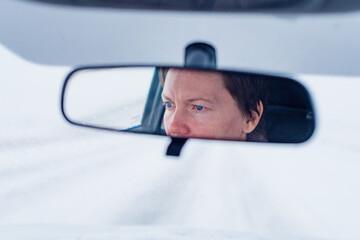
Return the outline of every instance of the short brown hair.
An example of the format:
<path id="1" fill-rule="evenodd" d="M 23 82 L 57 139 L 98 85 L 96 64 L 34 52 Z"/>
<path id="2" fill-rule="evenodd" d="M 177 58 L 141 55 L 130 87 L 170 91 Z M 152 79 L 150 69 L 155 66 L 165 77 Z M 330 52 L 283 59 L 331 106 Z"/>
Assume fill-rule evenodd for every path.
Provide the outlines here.
<path id="1" fill-rule="evenodd" d="M 258 105 L 261 101 L 263 105 L 265 111 L 268 99 L 268 81 L 262 77 L 254 75 L 231 72 L 226 72 L 224 71 L 220 73 L 223 77 L 224 85 L 231 95 L 235 100 L 241 112 L 250 118 L 253 118 L 252 111 L 254 111 L 259 114 Z M 255 129 L 251 133 L 247 134 L 247 141 L 255 141 L 266 142 L 265 120 L 262 116 L 259 122 Z M 159 75 L 159 79 L 162 86 L 164 86 L 167 73 L 170 68 L 158 68 Z"/>

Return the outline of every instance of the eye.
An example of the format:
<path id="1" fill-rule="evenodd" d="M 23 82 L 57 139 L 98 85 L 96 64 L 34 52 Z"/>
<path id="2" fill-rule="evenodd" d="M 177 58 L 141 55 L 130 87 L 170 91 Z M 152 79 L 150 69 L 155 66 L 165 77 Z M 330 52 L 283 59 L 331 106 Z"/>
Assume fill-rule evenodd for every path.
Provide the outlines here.
<path id="1" fill-rule="evenodd" d="M 175 105 L 169 102 L 165 102 L 162 104 L 166 107 L 164 108 L 170 109 L 168 108 L 173 108 L 174 106 Z"/>
<path id="2" fill-rule="evenodd" d="M 195 109 L 199 111 L 203 110 L 206 108 L 204 106 L 198 105 L 194 105 Z"/>

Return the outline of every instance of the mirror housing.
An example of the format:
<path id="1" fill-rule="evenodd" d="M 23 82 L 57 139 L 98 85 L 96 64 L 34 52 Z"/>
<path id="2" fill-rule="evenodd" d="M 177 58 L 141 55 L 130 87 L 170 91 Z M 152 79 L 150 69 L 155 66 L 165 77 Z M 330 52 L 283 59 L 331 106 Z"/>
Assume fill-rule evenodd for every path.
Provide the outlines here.
<path id="1" fill-rule="evenodd" d="M 97 67 L 84 67 L 76 69 L 67 76 L 63 88 L 61 102 L 62 112 L 66 120 L 75 125 L 107 130 L 162 135 L 168 135 L 179 138 L 196 138 L 234 140 L 242 140 L 229 135 L 211 135 L 203 133 L 204 135 L 171 132 L 166 126 L 163 115 L 165 111 L 162 95 L 163 89 L 161 78 L 165 81 L 164 72 L 172 69 L 182 73 L 200 74 L 200 77 L 207 74 L 203 81 L 203 86 L 209 86 L 207 78 L 214 76 L 223 76 L 227 79 L 232 77 L 234 84 L 237 80 L 246 79 L 250 85 L 254 81 L 261 82 L 266 88 L 268 99 L 262 101 L 264 109 L 260 115 L 260 119 L 266 134 L 266 142 L 283 143 L 301 143 L 310 138 L 314 131 L 315 125 L 315 116 L 310 96 L 307 90 L 298 82 L 289 78 L 244 72 L 212 70 L 171 66 L 99 66 Z M 192 110 L 197 114 L 203 110 L 202 105 L 209 109 L 203 102 L 195 102 L 191 104 Z M 246 141 L 260 141 L 247 136 Z M 171 108 L 177 104 L 170 102 L 167 107 Z M 197 88 L 195 92 L 200 94 L 201 89 Z M 211 122 L 211 118 L 207 118 L 206 122 Z M 259 127 L 255 125 L 255 130 Z M 232 126 L 222 126 L 227 128 Z"/>

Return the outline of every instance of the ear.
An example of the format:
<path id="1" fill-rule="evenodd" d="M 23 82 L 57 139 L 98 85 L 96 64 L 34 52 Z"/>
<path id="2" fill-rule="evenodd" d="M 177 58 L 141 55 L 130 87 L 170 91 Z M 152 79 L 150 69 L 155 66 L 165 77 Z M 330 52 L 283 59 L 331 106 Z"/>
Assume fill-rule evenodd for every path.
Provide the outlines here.
<path id="1" fill-rule="evenodd" d="M 261 118 L 263 111 L 263 106 L 262 101 L 258 101 L 260 102 L 257 105 L 257 109 L 259 113 L 259 115 L 256 111 L 252 110 L 251 113 L 252 116 L 247 119 L 246 124 L 245 124 L 243 132 L 247 134 L 252 132 L 255 129 L 259 122 Z"/>

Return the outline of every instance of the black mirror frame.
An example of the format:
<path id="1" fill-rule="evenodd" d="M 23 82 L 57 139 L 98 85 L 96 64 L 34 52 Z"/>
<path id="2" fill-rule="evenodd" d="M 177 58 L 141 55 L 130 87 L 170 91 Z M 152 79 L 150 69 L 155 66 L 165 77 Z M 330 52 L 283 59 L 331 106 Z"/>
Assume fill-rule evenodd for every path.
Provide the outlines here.
<path id="1" fill-rule="evenodd" d="M 145 65 L 107 65 L 103 66 L 84 66 L 76 68 L 69 73 L 65 80 L 62 88 L 61 97 L 61 111 L 66 121 L 74 125 L 96 129 L 120 132 L 130 132 L 126 130 L 122 130 L 111 128 L 97 126 L 93 126 L 80 123 L 72 120 L 67 116 L 66 111 L 64 106 L 65 98 L 66 88 L 71 78 L 76 72 L 84 70 L 109 69 L 115 68 L 144 67 L 181 68 L 185 68 L 180 66 L 171 66 L 167 65 L 163 66 Z M 297 81 L 287 77 L 281 77 L 272 75 L 253 73 L 236 71 L 226 70 L 220 70 L 225 72 L 256 76 L 269 78 L 273 78 L 277 80 L 283 80 L 290 81 L 300 87 L 304 92 L 309 101 L 308 105 L 309 105 L 312 111 L 314 109 L 313 105 L 312 100 L 309 93 L 305 87 Z M 162 135 L 165 134 L 158 129 L 154 129 L 154 132 L 138 132 L 143 134 Z M 312 136 L 315 129 L 316 121 L 314 112 L 311 118 L 313 118 L 314 123 L 313 130 L 309 137 L 302 142 L 305 142 Z M 160 92 L 157 88 L 156 93 L 149 91 L 148 98 Z M 188 69 L 199 70 L 204 70 L 204 68 L 185 67 Z M 208 71 L 218 71 L 221 69 L 205 69 Z M 152 88 L 159 87 L 154 85 L 154 78 L 152 84 Z M 160 128 L 160 123 L 157 121 L 157 128 Z M 155 102 L 153 103 L 157 105 L 160 100 Z M 136 134 L 136 131 L 129 131 Z M 147 108 L 151 109 L 151 106 L 147 106 Z M 161 120 L 161 118 L 156 118 L 156 120 Z"/>

